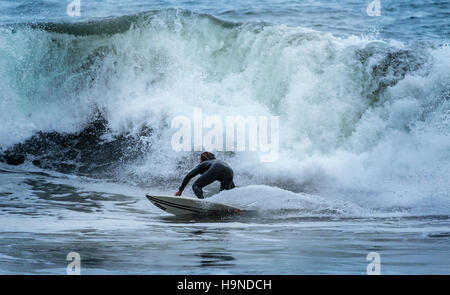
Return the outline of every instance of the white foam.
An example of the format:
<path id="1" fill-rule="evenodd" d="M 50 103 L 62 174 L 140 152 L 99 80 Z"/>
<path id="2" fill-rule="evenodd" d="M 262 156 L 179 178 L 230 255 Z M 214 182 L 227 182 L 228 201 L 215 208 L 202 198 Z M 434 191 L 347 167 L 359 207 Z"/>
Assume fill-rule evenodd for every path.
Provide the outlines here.
<path id="1" fill-rule="evenodd" d="M 143 165 L 123 167 L 125 172 L 143 179 L 151 177 L 180 178 L 187 172 L 185 167 L 179 170 L 179 164 L 189 162 L 191 154 L 173 152 L 170 143 L 171 136 L 170 119 L 178 115 L 192 115 L 194 107 L 201 107 L 205 115 L 280 115 L 280 158 L 276 163 L 260 164 L 256 155 L 239 154 L 227 159 L 236 171 L 236 184 L 267 183 L 300 187 L 307 185 L 314 187 L 328 202 L 350 202 L 362 207 L 418 207 L 435 212 L 449 212 L 450 133 L 449 102 L 443 98 L 450 79 L 450 48 L 424 49 L 411 47 L 395 42 L 386 43 L 354 36 L 344 39 L 300 28 L 249 25 L 226 27 L 210 19 L 199 16 L 176 16 L 164 14 L 138 24 L 128 31 L 108 37 L 91 36 L 83 37 L 60 35 L 39 31 L 20 30 L 14 35 L 1 33 L 0 82 L 6 96 L 1 102 L 0 145 L 5 148 L 39 131 L 75 132 L 90 120 L 95 110 L 100 109 L 105 115 L 112 133 L 138 136 L 143 125 L 152 128 L 152 134 L 140 137 L 152 147 Z M 387 84 L 398 75 L 392 68 L 382 76 L 373 78 L 371 71 L 382 62 L 390 50 L 408 50 L 425 64 L 421 69 L 408 73 L 395 85 L 387 88 L 376 103 L 368 98 L 382 78 Z M 320 206 L 319 198 L 266 189 L 256 189 L 255 195 L 272 195 L 257 203 L 264 209 L 286 203 L 294 207 Z M 89 74 L 77 71 L 87 57 L 103 47 L 110 48 L 103 59 L 99 59 Z M 54 89 L 51 80 L 68 71 L 66 83 Z M 379 48 L 364 62 L 357 56 L 369 48 Z M 52 62 L 43 68 L 42 62 L 52 53 Z M 62 49 L 52 49 L 54 37 Z M 93 74 L 95 82 L 89 88 L 82 85 L 91 81 Z M 77 57 L 73 64 L 65 64 L 69 57 Z M 74 44 L 79 44 L 77 55 L 72 52 Z M 399 60 L 407 65 L 415 60 Z"/>

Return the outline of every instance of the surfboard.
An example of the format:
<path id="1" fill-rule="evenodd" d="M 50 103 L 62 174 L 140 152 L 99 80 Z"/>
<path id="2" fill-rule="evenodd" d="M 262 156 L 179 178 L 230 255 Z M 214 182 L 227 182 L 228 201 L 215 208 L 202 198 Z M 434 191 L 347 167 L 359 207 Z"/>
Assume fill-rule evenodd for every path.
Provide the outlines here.
<path id="1" fill-rule="evenodd" d="M 218 203 L 216 203 L 204 200 L 191 198 L 187 197 L 167 196 L 156 196 L 147 194 L 146 196 L 150 201 L 154 205 L 162 210 L 175 215 L 201 215 L 206 216 L 210 215 L 221 216 L 226 215 L 243 213 L 245 210 L 235 207 Z"/>

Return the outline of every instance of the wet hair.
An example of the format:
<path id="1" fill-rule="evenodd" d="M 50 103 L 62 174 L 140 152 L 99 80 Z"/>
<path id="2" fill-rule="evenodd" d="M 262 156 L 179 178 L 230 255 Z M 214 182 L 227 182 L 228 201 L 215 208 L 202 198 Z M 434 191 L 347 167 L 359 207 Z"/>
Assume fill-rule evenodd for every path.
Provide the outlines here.
<path id="1" fill-rule="evenodd" d="M 203 152 L 200 157 L 200 159 L 204 160 L 203 161 L 216 159 L 214 154 L 209 152 Z"/>

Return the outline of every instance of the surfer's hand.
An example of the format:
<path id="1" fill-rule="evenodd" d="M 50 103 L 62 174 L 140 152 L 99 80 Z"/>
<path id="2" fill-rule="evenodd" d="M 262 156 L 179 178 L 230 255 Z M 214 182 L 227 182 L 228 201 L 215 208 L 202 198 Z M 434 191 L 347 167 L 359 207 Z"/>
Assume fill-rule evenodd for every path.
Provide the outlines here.
<path id="1" fill-rule="evenodd" d="M 181 196 L 182 192 L 183 191 L 177 191 L 175 194 L 175 196 Z"/>

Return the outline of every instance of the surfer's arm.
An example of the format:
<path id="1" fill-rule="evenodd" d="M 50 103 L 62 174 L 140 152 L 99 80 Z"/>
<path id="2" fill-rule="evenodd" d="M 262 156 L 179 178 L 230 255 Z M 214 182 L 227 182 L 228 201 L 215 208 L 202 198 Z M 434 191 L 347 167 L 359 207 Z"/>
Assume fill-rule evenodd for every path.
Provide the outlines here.
<path id="1" fill-rule="evenodd" d="M 179 191 L 181 191 L 182 192 L 191 179 L 196 176 L 201 172 L 201 164 L 200 164 L 188 173 L 183 180 L 183 181 L 180 187 L 179 186 Z"/>

